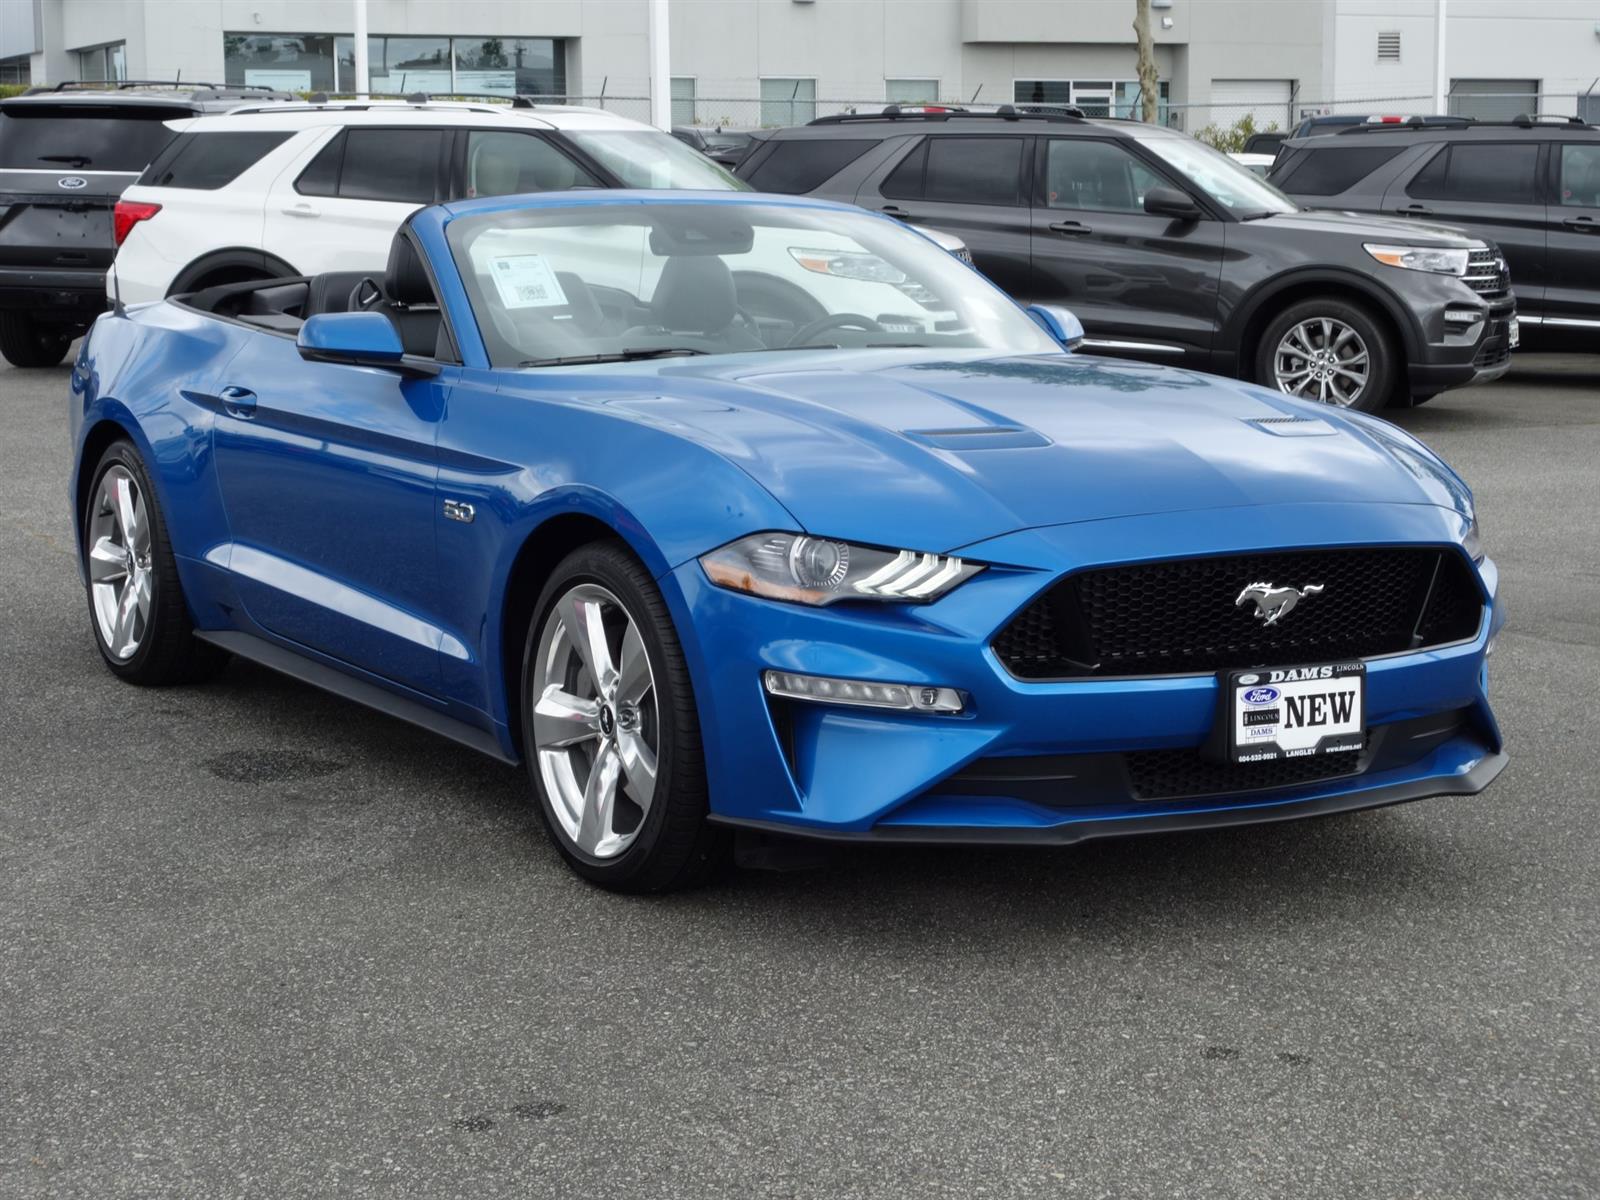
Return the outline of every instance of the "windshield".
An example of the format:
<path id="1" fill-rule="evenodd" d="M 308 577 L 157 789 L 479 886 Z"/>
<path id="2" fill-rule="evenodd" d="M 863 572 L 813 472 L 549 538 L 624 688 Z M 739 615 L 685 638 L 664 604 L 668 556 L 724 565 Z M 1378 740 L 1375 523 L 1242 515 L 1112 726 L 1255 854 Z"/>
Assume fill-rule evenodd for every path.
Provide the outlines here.
<path id="1" fill-rule="evenodd" d="M 621 180 L 623 187 L 650 190 L 751 190 L 722 167 L 667 133 L 649 130 L 566 130 L 563 135 Z"/>
<path id="2" fill-rule="evenodd" d="M 461 218 L 448 225 L 448 239 L 492 362 L 498 367 L 683 354 L 724 354 L 778 349 L 903 347 L 984 348 L 1015 354 L 1060 352 L 1060 347 L 1007 297 L 945 251 L 895 222 L 861 213 L 762 204 L 661 202 L 538 206 Z"/>
<path id="3" fill-rule="evenodd" d="M 1295 212 L 1299 207 L 1274 187 L 1251 173 L 1224 154 L 1194 139 L 1185 137 L 1150 137 L 1141 140 L 1143 146 L 1159 156 L 1214 200 L 1239 216 Z"/>
<path id="4" fill-rule="evenodd" d="M 34 103 L 7 105 L 0 113 L 0 169 L 81 170 L 140 172 L 173 135 L 163 121 L 192 115 L 187 110 L 156 106 L 49 105 Z"/>

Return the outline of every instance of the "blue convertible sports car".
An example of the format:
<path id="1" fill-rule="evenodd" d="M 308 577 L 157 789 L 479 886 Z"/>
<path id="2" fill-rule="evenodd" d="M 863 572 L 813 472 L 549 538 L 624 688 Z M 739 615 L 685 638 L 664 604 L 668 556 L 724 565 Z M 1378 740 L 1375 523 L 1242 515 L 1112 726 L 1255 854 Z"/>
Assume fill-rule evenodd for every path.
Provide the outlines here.
<path id="1" fill-rule="evenodd" d="M 1042 842 L 1300 817 L 1483 789 L 1506 761 L 1486 693 L 1486 661 L 1502 616 L 1467 488 L 1435 455 L 1391 424 L 1225 380 L 1073 353 L 1070 314 L 1017 305 L 915 231 L 854 208 L 750 194 L 588 192 L 465 202 L 420 210 L 396 235 L 386 270 L 221 286 L 99 319 L 73 369 L 73 496 L 93 633 L 111 671 L 136 684 L 197 679 L 233 653 L 268 665 L 527 768 L 552 835 L 577 871 L 611 887 L 645 891 L 690 883 L 723 857 L 737 828 L 853 839 Z"/>

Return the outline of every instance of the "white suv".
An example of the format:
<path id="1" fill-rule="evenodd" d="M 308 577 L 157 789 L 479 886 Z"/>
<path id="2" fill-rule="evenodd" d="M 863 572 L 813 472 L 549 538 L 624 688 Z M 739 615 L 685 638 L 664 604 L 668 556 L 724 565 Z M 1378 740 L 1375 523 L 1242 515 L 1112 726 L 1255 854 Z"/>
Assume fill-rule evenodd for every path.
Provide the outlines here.
<path id="1" fill-rule="evenodd" d="M 576 188 L 744 189 L 730 173 L 664 132 L 601 110 L 526 104 L 358 101 L 244 107 L 224 115 L 168 122 L 177 134 L 117 204 L 118 253 L 107 281 L 108 294 L 128 305 L 215 285 L 256 279 L 370 269 L 385 263 L 393 235 L 409 214 L 421 206 L 453 199 Z"/>

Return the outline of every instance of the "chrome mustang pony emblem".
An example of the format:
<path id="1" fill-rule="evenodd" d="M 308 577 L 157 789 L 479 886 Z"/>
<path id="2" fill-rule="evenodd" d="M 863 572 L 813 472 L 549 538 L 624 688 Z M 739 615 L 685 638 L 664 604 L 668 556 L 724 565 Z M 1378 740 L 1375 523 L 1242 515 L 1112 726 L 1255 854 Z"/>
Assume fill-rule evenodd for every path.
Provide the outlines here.
<path id="1" fill-rule="evenodd" d="M 1280 618 L 1295 608 L 1302 599 L 1324 592 L 1324 585 L 1308 585 L 1298 590 L 1292 587 L 1276 587 L 1270 582 L 1255 582 L 1246 587 L 1236 600 L 1236 608 L 1242 605 L 1248 600 L 1254 602 L 1256 610 L 1254 615 L 1268 626 L 1276 624 Z"/>

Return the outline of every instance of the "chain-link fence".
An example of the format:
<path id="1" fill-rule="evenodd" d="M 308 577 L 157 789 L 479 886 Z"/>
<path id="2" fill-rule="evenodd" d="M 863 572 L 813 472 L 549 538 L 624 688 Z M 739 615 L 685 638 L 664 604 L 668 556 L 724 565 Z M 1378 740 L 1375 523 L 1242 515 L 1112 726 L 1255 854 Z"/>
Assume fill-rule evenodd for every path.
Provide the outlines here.
<path id="1" fill-rule="evenodd" d="M 1158 121 L 1225 149 L 1238 150 L 1251 133 L 1291 130 L 1307 117 L 1331 115 L 1402 116 L 1434 114 L 1436 106 L 1432 94 L 1313 100 L 1281 94 L 1221 104 L 1195 104 L 1161 101 Z M 803 124 L 823 115 L 880 113 L 889 101 L 882 99 L 814 99 L 797 94 L 785 96 L 707 97 L 673 97 L 672 125 L 719 129 L 776 128 Z M 1600 89 L 1587 93 L 1454 93 L 1449 97 L 1447 112 L 1484 120 L 1508 120 L 1524 112 L 1544 117 L 1571 116 L 1600 124 Z M 576 105 L 597 108 L 648 123 L 651 109 L 649 97 L 601 95 L 529 96 L 534 103 Z M 1139 117 L 1138 105 L 1119 100 L 1102 108 L 1085 108 L 1086 116 Z M 510 96 L 470 95 L 432 97 L 510 103 Z M 962 107 L 990 107 L 947 98 L 923 103 Z"/>

